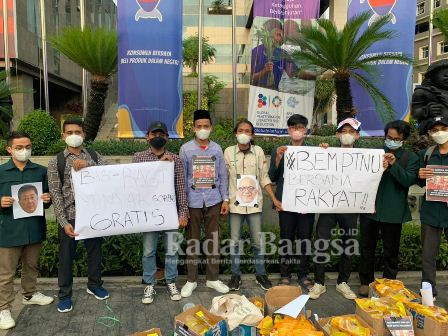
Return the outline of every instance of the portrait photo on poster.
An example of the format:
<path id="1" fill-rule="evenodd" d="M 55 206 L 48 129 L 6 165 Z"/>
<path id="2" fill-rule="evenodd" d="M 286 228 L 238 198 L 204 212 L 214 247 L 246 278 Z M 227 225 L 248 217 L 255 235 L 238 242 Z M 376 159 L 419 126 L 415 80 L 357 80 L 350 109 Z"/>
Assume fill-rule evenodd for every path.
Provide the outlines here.
<path id="1" fill-rule="evenodd" d="M 258 203 L 259 185 L 258 181 L 254 175 L 237 175 L 237 187 L 236 200 L 235 204 L 239 206 L 254 207 L 258 207 Z"/>
<path id="2" fill-rule="evenodd" d="M 11 194 L 14 200 L 13 207 L 13 218 L 17 219 L 36 216 L 43 216 L 44 212 L 43 201 L 41 197 L 43 192 L 42 189 L 42 182 L 36 182 L 34 183 L 28 183 L 16 185 L 11 186 Z"/>

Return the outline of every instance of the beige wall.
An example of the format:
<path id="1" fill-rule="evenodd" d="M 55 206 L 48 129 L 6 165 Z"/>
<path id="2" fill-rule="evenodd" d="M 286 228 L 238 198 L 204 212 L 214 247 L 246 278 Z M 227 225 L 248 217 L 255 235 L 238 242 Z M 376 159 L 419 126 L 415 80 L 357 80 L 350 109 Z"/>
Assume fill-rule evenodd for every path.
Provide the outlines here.
<path id="1" fill-rule="evenodd" d="M 342 28 L 345 24 L 347 20 L 348 0 L 330 0 L 330 20 L 335 22 L 338 28 Z"/>

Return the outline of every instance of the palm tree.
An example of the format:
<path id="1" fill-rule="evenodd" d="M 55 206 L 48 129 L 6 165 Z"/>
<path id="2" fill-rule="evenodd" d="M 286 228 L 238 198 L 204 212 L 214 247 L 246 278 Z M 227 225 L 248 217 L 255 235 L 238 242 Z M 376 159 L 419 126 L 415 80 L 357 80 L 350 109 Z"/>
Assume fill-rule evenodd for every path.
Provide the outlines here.
<path id="1" fill-rule="evenodd" d="M 434 17 L 432 21 L 435 27 L 439 29 L 442 33 L 446 41 L 447 39 L 448 41 L 448 9 L 444 8 L 446 9 L 441 9 L 434 12 Z"/>
<path id="2" fill-rule="evenodd" d="M 376 62 L 385 61 L 396 61 L 411 65 L 412 59 L 407 56 L 399 54 L 367 54 L 368 49 L 377 42 L 395 38 L 396 35 L 394 31 L 383 29 L 390 21 L 390 16 L 383 16 L 376 20 L 361 33 L 361 29 L 371 16 L 370 12 L 365 12 L 350 19 L 342 30 L 338 30 L 334 23 L 325 19 L 317 20 L 318 25 L 310 26 L 303 25 L 299 30 L 301 37 L 292 39 L 291 43 L 299 46 L 300 50 L 293 53 L 292 57 L 306 68 L 318 67 L 325 71 L 331 72 L 334 80 L 336 95 L 336 107 L 338 121 L 356 115 L 353 105 L 353 100 L 350 83 L 350 78 L 354 79 L 370 94 L 383 121 L 388 121 L 394 118 L 393 108 L 387 97 L 377 88 L 369 77 L 377 74 Z"/>
<path id="3" fill-rule="evenodd" d="M 13 103 L 11 95 L 15 93 L 31 93 L 34 91 L 24 89 L 18 86 L 15 86 L 7 83 L 6 79 L 7 77 L 7 72 L 3 69 L 0 73 L 0 138 L 5 138 L 8 134 L 10 130 L 10 125 L 13 117 L 12 106 Z"/>
<path id="4" fill-rule="evenodd" d="M 111 31 L 101 28 L 93 29 L 86 27 L 84 31 L 76 27 L 68 27 L 58 36 L 51 39 L 51 42 L 54 47 L 76 64 L 83 68 L 91 74 L 89 96 L 87 104 L 87 112 L 85 120 L 86 141 L 92 141 L 96 138 L 105 109 L 104 103 L 107 96 L 110 76 L 117 70 L 118 58 L 118 39 L 116 31 Z"/>

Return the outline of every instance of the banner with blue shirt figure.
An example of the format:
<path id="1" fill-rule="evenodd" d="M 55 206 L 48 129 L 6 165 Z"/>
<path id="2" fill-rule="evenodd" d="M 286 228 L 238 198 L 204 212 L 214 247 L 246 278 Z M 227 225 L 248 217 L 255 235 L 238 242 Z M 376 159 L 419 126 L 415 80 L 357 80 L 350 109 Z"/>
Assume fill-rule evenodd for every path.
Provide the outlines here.
<path id="1" fill-rule="evenodd" d="M 154 121 L 161 121 L 167 124 L 170 138 L 183 138 L 182 97 L 182 0 L 119 0 L 118 6 L 119 65 L 118 70 L 119 90 L 118 97 L 118 138 L 141 138 L 145 137 L 148 125 Z"/>
<path id="2" fill-rule="evenodd" d="M 301 25 L 312 24 L 312 20 L 318 18 L 320 0 L 258 0 L 254 2 L 253 45 L 251 60 L 251 72 L 249 98 L 249 119 L 254 125 L 256 134 L 278 136 L 287 135 L 286 121 L 292 115 L 298 113 L 312 119 L 314 100 L 315 73 L 311 71 L 304 71 L 298 63 L 290 55 L 299 48 L 289 42 L 290 38 L 294 39 L 299 38 L 298 29 Z"/>
<path id="3" fill-rule="evenodd" d="M 375 64 L 378 73 L 373 77 L 367 75 L 375 85 L 390 101 L 393 107 L 394 112 L 389 112 L 381 108 L 377 108 L 367 92 L 355 80 L 351 81 L 353 99 L 357 114 L 357 119 L 363 124 L 363 133 L 372 136 L 384 136 L 384 124 L 397 119 L 406 120 L 409 115 L 412 92 L 413 72 L 412 65 L 402 63 L 398 61 L 387 61 Z M 371 12 L 371 17 L 365 24 L 364 29 L 382 15 L 390 15 L 391 20 L 384 28 L 395 32 L 395 38 L 376 42 L 366 53 L 371 54 L 377 54 L 396 53 L 406 55 L 413 59 L 416 16 L 416 0 L 349 0 L 348 18 L 367 11 Z"/>

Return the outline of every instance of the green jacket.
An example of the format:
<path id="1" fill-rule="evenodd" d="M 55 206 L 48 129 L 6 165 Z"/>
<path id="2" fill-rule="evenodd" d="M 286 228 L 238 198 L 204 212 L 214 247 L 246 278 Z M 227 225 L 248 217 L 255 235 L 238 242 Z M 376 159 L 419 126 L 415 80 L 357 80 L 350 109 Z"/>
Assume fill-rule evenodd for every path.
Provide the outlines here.
<path id="1" fill-rule="evenodd" d="M 367 214 L 366 216 L 376 221 L 388 223 L 403 223 L 412 220 L 407 198 L 408 196 L 409 187 L 417 183 L 418 181 L 419 160 L 417 155 L 411 151 L 407 151 L 409 153 L 405 169 L 401 166 L 400 159 L 405 149 L 400 148 L 395 154 L 397 159 L 395 163 L 383 173 L 377 193 L 375 206 L 376 212 L 373 214 Z M 385 148 L 386 153 L 390 152 L 389 148 Z"/>
<path id="2" fill-rule="evenodd" d="M 0 247 L 12 247 L 33 244 L 42 242 L 46 237 L 46 223 L 45 216 L 39 216 L 17 219 L 13 219 L 13 214 L 12 207 L 4 208 L 0 208 Z M 11 159 L 7 163 L 0 165 L 0 198 L 4 196 L 11 196 L 11 186 L 31 182 L 42 182 L 43 190 L 44 193 L 49 192 L 47 176 L 47 168 L 29 161 L 22 172 L 17 168 Z M 50 203 L 44 206 L 49 207 Z"/>
<path id="3" fill-rule="evenodd" d="M 445 202 L 428 201 L 424 198 L 421 208 L 420 217 L 422 224 L 424 224 L 439 228 L 448 228 L 448 206 Z M 437 147 L 436 147 L 434 151 L 428 161 L 428 165 L 441 165 L 448 166 L 448 154 L 441 155 Z M 425 168 L 424 156 L 426 152 L 426 148 L 425 150 L 420 151 L 419 155 L 420 159 L 420 168 Z M 419 185 L 425 188 L 426 184 L 426 180 L 419 179 Z"/>

